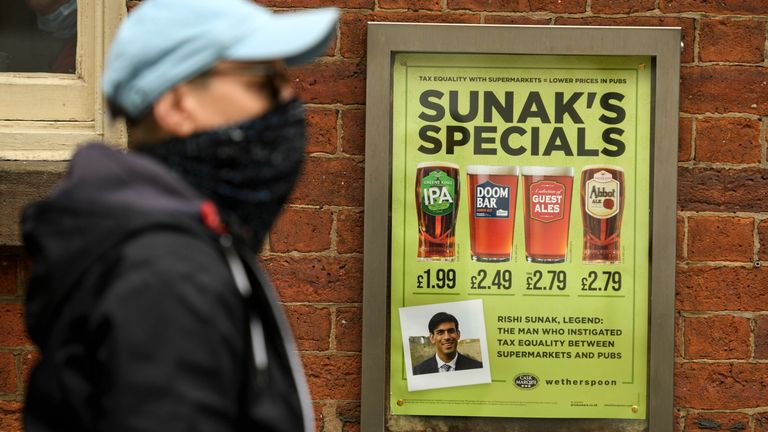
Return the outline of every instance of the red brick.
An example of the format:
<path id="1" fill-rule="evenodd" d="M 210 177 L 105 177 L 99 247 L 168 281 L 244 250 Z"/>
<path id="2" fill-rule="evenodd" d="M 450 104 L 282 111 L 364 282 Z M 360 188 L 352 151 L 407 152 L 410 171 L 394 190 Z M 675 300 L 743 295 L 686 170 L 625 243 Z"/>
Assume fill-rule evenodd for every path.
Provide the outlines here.
<path id="1" fill-rule="evenodd" d="M 361 359 L 359 355 L 337 356 L 313 355 L 306 355 L 302 357 L 305 371 L 313 399 L 320 400 L 326 399 L 349 400 L 360 400 Z"/>
<path id="2" fill-rule="evenodd" d="M 760 67 L 744 66 L 716 66 L 681 67 L 681 111 L 689 113 L 724 113 L 735 112 L 762 115 L 768 114 L 768 69 Z M 743 89 L 735 92 L 734 89 Z"/>
<path id="3" fill-rule="evenodd" d="M 683 319 L 678 312 L 675 315 L 674 353 L 674 359 L 683 357 L 682 344 L 683 335 L 682 337 L 683 330 L 682 325 Z"/>
<path id="4" fill-rule="evenodd" d="M 0 347 L 8 347 L 13 348 L 23 346 L 29 346 L 33 344 L 27 337 L 23 315 L 23 308 L 21 304 L 0 304 Z"/>
<path id="5" fill-rule="evenodd" d="M 515 15 L 486 15 L 484 22 L 486 24 L 498 24 L 521 25 L 548 25 L 551 23 L 551 19 L 547 18 L 535 18 L 527 16 Z"/>
<path id="6" fill-rule="evenodd" d="M 592 0 L 591 7 L 591 13 L 608 14 L 627 14 L 640 12 L 651 11 L 656 8 L 656 0 Z"/>
<path id="7" fill-rule="evenodd" d="M 660 0 L 659 5 L 661 12 L 666 13 L 695 12 L 704 12 L 716 14 L 733 14 L 756 15 L 763 15 L 768 14 L 768 10 L 765 5 L 761 0 Z"/>
<path id="8" fill-rule="evenodd" d="M 768 386 L 768 364 L 738 363 L 727 364 L 719 363 L 682 363 L 677 365 L 675 376 L 675 405 L 680 407 L 701 409 L 724 410 L 754 408 L 768 405 L 768 394 L 765 390 Z"/>
<path id="9" fill-rule="evenodd" d="M 582 13 L 586 11 L 586 0 L 529 0 L 531 10 L 535 12 L 541 11 L 557 13 Z"/>
<path id="10" fill-rule="evenodd" d="M 364 172 L 363 167 L 352 159 L 344 158 L 314 158 L 308 158 L 304 165 L 300 179 L 289 200 L 290 203 L 305 205 L 326 205 L 359 207 L 363 206 L 364 178 Z"/>
<path id="11" fill-rule="evenodd" d="M 700 30 L 699 51 L 699 59 L 704 62 L 728 62 L 751 63 L 761 63 L 764 58 L 766 22 L 751 20 L 709 19 L 701 20 Z"/>
<path id="12" fill-rule="evenodd" d="M 726 315 L 716 315 L 718 316 L 695 317 L 685 317 L 685 359 L 711 359 L 715 360 L 730 359 L 749 359 L 751 355 L 751 337 L 750 320 L 746 318 Z"/>
<path id="13" fill-rule="evenodd" d="M 727 169 L 691 168 L 680 167 L 678 171 L 678 206 L 681 210 L 690 211 L 763 212 L 768 206 L 768 170 L 760 168 Z"/>
<path id="14" fill-rule="evenodd" d="M 22 432 L 22 403 L 13 401 L 0 401 L 0 430 L 4 432 Z"/>
<path id="15" fill-rule="evenodd" d="M 14 296 L 18 295 L 18 284 L 19 264 L 18 257 L 11 255 L 0 255 L 0 296 Z"/>
<path id="16" fill-rule="evenodd" d="M 434 13 L 420 12 L 416 13 L 394 12 L 377 12 L 368 14 L 352 13 L 344 13 L 341 18 L 340 31 L 340 51 L 342 56 L 348 58 L 364 58 L 366 53 L 367 27 L 367 22 L 413 22 L 436 23 L 444 22 L 455 23 L 480 23 L 480 15 L 453 13 Z"/>
<path id="17" fill-rule="evenodd" d="M 692 261 L 729 261 L 752 262 L 754 244 L 753 235 L 754 219 L 750 218 L 702 216 L 700 217 L 689 217 L 688 222 L 688 259 Z"/>
<path id="18" fill-rule="evenodd" d="M 684 311 L 763 311 L 768 310 L 768 282 L 768 269 L 762 268 L 720 267 L 698 266 L 686 268 L 678 268 L 676 283 L 676 309 Z"/>
<path id="19" fill-rule="evenodd" d="M 683 162 L 692 160 L 692 144 L 693 122 L 693 118 L 680 118 L 679 125 L 679 134 L 678 157 L 678 161 Z"/>
<path id="20" fill-rule="evenodd" d="M 320 152 L 332 154 L 336 152 L 337 134 L 337 111 L 333 109 L 311 108 L 307 112 L 307 152 L 310 153 Z"/>
<path id="21" fill-rule="evenodd" d="M 364 241 L 363 228 L 364 216 L 362 212 L 349 210 L 343 210 L 338 213 L 336 231 L 337 249 L 338 253 L 362 253 L 364 248 Z"/>
<path id="22" fill-rule="evenodd" d="M 260 0 L 257 2 L 265 6 L 280 8 L 305 8 L 328 7 L 340 7 L 341 4 L 337 1 L 333 0 Z M 342 3 L 344 8 L 350 8 L 373 9 L 375 0 L 346 0 Z"/>
<path id="23" fill-rule="evenodd" d="M 749 415 L 744 413 L 724 412 L 701 412 L 694 414 L 689 414 L 685 421 L 685 432 L 693 432 L 717 430 L 730 431 L 736 432 L 746 430 L 749 426 Z"/>
<path id="24" fill-rule="evenodd" d="M 758 359 L 768 359 L 768 316 L 759 316 L 755 318 L 755 333 L 754 338 L 755 346 L 754 357 Z"/>
<path id="25" fill-rule="evenodd" d="M 738 163 L 759 163 L 761 158 L 760 127 L 760 121 L 746 118 L 708 118 L 696 120 L 696 143 L 695 160 L 703 162 Z"/>
<path id="26" fill-rule="evenodd" d="M 359 432 L 361 431 L 360 424 L 358 423 L 354 423 L 344 422 L 342 428 L 342 432 Z"/>
<path id="27" fill-rule="evenodd" d="M 676 254 L 678 263 L 687 259 L 684 252 L 685 234 L 685 219 L 681 216 L 677 216 L 676 237 Z"/>
<path id="28" fill-rule="evenodd" d="M 555 24 L 560 25 L 608 26 L 673 27 L 682 27 L 682 40 L 684 43 L 684 49 L 681 55 L 681 62 L 686 63 L 693 62 L 693 53 L 695 26 L 695 20 L 690 18 L 685 18 L 654 16 L 632 16 L 628 17 L 588 17 L 582 18 L 560 17 L 555 18 Z"/>
<path id="29" fill-rule="evenodd" d="M 351 155 L 365 155 L 365 109 L 348 109 L 341 112 L 342 135 L 341 144 L 342 152 Z"/>
<path id="30" fill-rule="evenodd" d="M 379 0 L 379 7 L 383 9 L 407 9 L 415 11 L 418 10 L 427 10 L 438 11 L 443 7 L 441 6 L 442 0 Z"/>
<path id="31" fill-rule="evenodd" d="M 30 375 L 33 369 L 40 359 L 40 355 L 38 351 L 30 351 L 21 353 L 22 367 L 22 381 L 24 386 L 29 381 Z"/>
<path id="32" fill-rule="evenodd" d="M 768 219 L 767 219 L 760 222 L 758 226 L 759 248 L 758 256 L 760 260 L 768 260 Z"/>
<path id="33" fill-rule="evenodd" d="M 298 349 L 304 351 L 327 351 L 330 346 L 331 320 L 330 310 L 326 308 L 302 305 L 293 305 L 291 306 L 286 306 L 286 313 L 291 324 L 297 343 Z"/>
<path id="34" fill-rule="evenodd" d="M 0 352 L 0 395 L 5 394 L 16 393 L 18 388 L 17 383 L 17 378 L 16 361 L 12 352 Z"/>
<path id="35" fill-rule="evenodd" d="M 681 425 L 685 420 L 685 416 L 683 412 L 678 408 L 675 408 L 673 415 L 674 417 L 673 421 L 674 427 L 674 432 L 682 432 L 682 430 L 683 426 Z"/>
<path id="36" fill-rule="evenodd" d="M 356 401 L 353 402 L 339 402 L 337 405 L 336 417 L 342 422 L 342 432 L 360 432 L 360 403 Z"/>
<path id="37" fill-rule="evenodd" d="M 336 351 L 342 351 L 361 352 L 362 346 L 362 314 L 359 307 L 346 307 L 337 309 L 336 320 Z"/>
<path id="38" fill-rule="evenodd" d="M 285 208 L 273 227 L 269 237 L 270 241 L 270 248 L 272 252 L 288 252 L 292 251 L 303 252 L 316 252 L 329 249 L 331 244 L 330 234 L 333 220 L 330 210 Z"/>
<path id="39" fill-rule="evenodd" d="M 326 408 L 327 404 L 315 402 L 314 401 L 313 406 L 315 421 L 315 432 L 322 432 L 325 430 L 324 419 L 324 411 Z"/>
<path id="40" fill-rule="evenodd" d="M 264 261 L 283 302 L 347 303 L 352 302 L 357 303 L 362 301 L 362 259 L 357 257 L 329 257 L 323 256 L 309 257 L 269 256 Z"/>
<path id="41" fill-rule="evenodd" d="M 447 5 L 449 9 L 477 11 L 484 12 L 527 12 L 531 10 L 531 7 L 528 0 L 448 0 Z"/>
<path id="42" fill-rule="evenodd" d="M 351 61 L 328 61 L 324 62 L 316 62 L 292 70 L 291 75 L 298 94 L 304 102 L 322 104 L 363 104 L 365 100 L 365 70 L 364 63 Z"/>
<path id="43" fill-rule="evenodd" d="M 754 432 L 768 432 L 768 413 L 763 412 L 761 413 L 756 413 L 754 416 Z"/>

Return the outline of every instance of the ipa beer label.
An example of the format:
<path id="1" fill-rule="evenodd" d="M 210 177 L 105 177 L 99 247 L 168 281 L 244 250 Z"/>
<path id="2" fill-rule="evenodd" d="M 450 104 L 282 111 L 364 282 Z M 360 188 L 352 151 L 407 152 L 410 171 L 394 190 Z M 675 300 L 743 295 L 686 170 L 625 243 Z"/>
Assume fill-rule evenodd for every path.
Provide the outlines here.
<path id="1" fill-rule="evenodd" d="M 422 211 L 433 216 L 443 216 L 449 214 L 454 211 L 455 193 L 455 182 L 453 178 L 441 170 L 438 169 L 431 172 L 421 180 L 421 189 L 422 193 L 421 200 Z"/>
<path id="2" fill-rule="evenodd" d="M 487 181 L 480 184 L 475 187 L 475 212 L 474 216 L 477 218 L 509 218 L 510 208 L 510 186 L 498 185 L 490 181 Z"/>
<path id="3" fill-rule="evenodd" d="M 605 171 L 600 171 L 595 173 L 592 179 L 587 180 L 585 187 L 585 211 L 592 216 L 596 218 L 603 219 L 611 217 L 617 214 L 620 209 L 620 185 L 618 180 L 614 179 L 610 172 Z"/>
<path id="4" fill-rule="evenodd" d="M 564 215 L 565 186 L 560 183 L 546 180 L 533 183 L 530 187 L 530 218 L 546 223 L 562 219 Z"/>

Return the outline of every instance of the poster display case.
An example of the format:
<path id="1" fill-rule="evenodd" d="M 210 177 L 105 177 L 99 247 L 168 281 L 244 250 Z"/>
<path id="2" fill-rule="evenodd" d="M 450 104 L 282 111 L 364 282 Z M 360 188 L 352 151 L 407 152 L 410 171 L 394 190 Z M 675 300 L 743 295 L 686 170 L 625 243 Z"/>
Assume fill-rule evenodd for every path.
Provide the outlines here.
<path id="1" fill-rule="evenodd" d="M 436 430 L 450 426 L 473 430 L 534 430 L 543 426 L 555 430 L 672 430 L 672 388 L 675 234 L 675 175 L 680 29 L 390 24 L 369 24 L 366 159 L 365 256 L 362 423 L 364 430 Z"/>

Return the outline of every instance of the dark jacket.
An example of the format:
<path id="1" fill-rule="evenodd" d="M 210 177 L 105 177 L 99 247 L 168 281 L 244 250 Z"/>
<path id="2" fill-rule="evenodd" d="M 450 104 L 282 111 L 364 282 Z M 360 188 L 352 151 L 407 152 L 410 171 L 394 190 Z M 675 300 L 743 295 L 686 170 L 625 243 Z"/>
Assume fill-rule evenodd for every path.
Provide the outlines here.
<path id="1" fill-rule="evenodd" d="M 413 368 L 413 375 L 429 374 L 438 372 L 438 363 L 435 356 L 431 356 L 414 367 Z M 481 362 L 457 352 L 456 371 L 463 370 L 482 368 L 483 366 Z"/>
<path id="2" fill-rule="evenodd" d="M 26 308 L 27 329 L 41 351 L 41 360 L 31 374 L 23 416 L 27 432 L 68 431 L 206 431 L 301 431 L 305 425 L 312 425 L 311 403 L 290 332 L 272 288 L 260 270 L 248 264 L 256 260 L 227 235 L 216 235 L 210 205 L 184 182 L 155 161 L 139 155 L 122 153 L 101 145 L 90 145 L 75 154 L 66 178 L 48 199 L 25 208 L 22 225 L 25 244 L 33 261 Z M 202 221 L 200 208 L 208 208 L 209 229 Z"/>

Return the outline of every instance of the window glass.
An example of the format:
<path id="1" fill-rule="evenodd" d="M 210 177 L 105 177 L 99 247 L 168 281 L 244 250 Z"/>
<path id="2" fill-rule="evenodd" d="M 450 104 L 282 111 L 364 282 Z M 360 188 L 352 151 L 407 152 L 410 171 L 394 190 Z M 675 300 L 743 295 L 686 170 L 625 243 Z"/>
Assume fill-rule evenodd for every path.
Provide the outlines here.
<path id="1" fill-rule="evenodd" d="M 77 37 L 77 0 L 0 0 L 0 72 L 30 72 L 75 73 Z"/>

